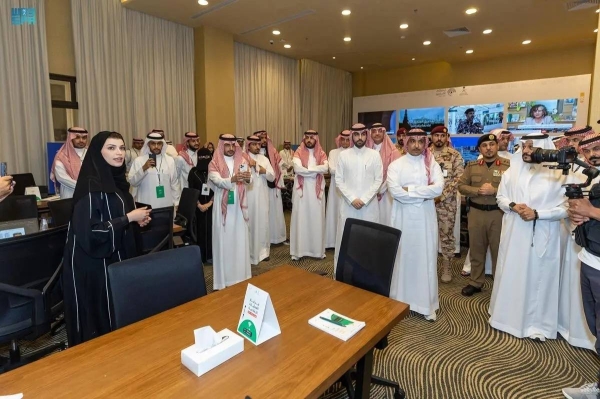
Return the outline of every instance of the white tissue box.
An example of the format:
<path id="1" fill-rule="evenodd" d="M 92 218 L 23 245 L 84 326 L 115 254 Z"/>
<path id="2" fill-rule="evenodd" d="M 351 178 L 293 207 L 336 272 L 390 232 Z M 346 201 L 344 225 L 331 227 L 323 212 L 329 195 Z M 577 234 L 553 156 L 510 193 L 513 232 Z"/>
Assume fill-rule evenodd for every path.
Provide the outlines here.
<path id="1" fill-rule="evenodd" d="M 229 338 L 214 346 L 198 354 L 195 344 L 181 351 L 181 363 L 193 372 L 196 376 L 200 376 L 230 359 L 244 350 L 244 339 L 227 328 L 217 333 L 222 338 L 227 335 Z"/>

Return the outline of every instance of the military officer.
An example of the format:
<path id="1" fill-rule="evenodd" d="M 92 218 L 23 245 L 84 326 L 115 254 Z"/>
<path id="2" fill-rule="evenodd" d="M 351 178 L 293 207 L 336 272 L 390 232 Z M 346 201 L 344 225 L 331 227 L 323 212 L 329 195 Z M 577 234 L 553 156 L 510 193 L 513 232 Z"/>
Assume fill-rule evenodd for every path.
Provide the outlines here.
<path id="1" fill-rule="evenodd" d="M 449 138 L 448 129 L 444 126 L 437 126 L 432 129 L 431 133 L 432 151 L 436 161 L 441 167 L 444 177 L 444 188 L 442 194 L 435 199 L 442 256 L 443 256 L 441 282 L 446 283 L 451 281 L 452 277 L 450 264 L 450 260 L 454 255 L 455 247 L 454 228 L 457 209 L 457 190 L 459 180 L 464 170 L 464 161 L 460 153 L 448 145 Z"/>
<path id="2" fill-rule="evenodd" d="M 496 202 L 497 191 L 502 175 L 510 166 L 510 160 L 498 156 L 498 142 L 496 136 L 492 134 L 484 134 L 478 139 L 477 147 L 483 158 L 468 163 L 459 181 L 458 188 L 461 194 L 469 198 L 470 210 L 468 216 L 469 241 L 472 267 L 469 284 L 462 289 L 462 295 L 470 296 L 481 291 L 485 278 L 484 270 L 487 247 L 490 247 L 492 258 L 492 273 L 495 269 L 501 232 L 503 212 L 499 208 Z"/>

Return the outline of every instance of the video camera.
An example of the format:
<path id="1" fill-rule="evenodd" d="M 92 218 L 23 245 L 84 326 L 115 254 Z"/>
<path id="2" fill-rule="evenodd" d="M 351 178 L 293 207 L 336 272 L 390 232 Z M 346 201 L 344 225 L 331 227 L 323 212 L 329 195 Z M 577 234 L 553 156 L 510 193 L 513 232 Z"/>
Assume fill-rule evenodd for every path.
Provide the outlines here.
<path id="1" fill-rule="evenodd" d="M 543 162 L 547 162 L 556 163 L 556 165 L 546 165 L 551 169 L 558 169 L 562 170 L 563 175 L 568 175 L 572 164 L 576 164 L 584 168 L 582 172 L 588 179 L 583 183 L 564 184 L 566 191 L 565 196 L 570 199 L 575 199 L 584 198 L 584 193 L 583 188 L 588 187 L 591 183 L 593 179 L 600 175 L 600 171 L 594 167 L 590 165 L 578 158 L 578 153 L 574 147 L 564 147 L 558 150 L 549 150 L 536 147 L 531 155 L 531 162 L 539 164 Z M 600 185 L 596 184 L 587 192 L 590 200 L 600 198 Z"/>

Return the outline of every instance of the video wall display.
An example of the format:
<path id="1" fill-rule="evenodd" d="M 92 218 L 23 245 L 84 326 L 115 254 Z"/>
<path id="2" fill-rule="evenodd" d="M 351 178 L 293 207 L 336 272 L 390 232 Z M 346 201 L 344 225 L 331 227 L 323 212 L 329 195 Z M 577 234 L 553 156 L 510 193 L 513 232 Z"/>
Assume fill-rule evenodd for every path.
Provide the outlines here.
<path id="1" fill-rule="evenodd" d="M 502 128 L 504 117 L 504 104 L 500 103 L 493 103 L 491 104 L 478 104 L 455 106 L 448 108 L 448 129 L 450 133 L 463 134 L 481 134 L 497 128 Z"/>
<path id="2" fill-rule="evenodd" d="M 441 107 L 437 107 L 433 108 L 425 108 L 401 109 L 397 112 L 400 119 L 399 127 L 403 127 L 409 130 L 418 128 L 428 132 L 437 126 L 444 126 L 445 120 L 445 108 Z"/>
<path id="3" fill-rule="evenodd" d="M 478 137 L 452 137 L 451 140 L 453 148 L 459 152 L 463 158 L 465 162 L 469 162 L 473 160 L 476 160 L 479 155 L 479 150 L 478 152 L 477 145 Z"/>
<path id="4" fill-rule="evenodd" d="M 398 110 L 391 110 L 388 111 L 362 112 L 358 113 L 358 123 L 361 123 L 368 127 L 369 127 L 374 123 L 382 123 L 386 128 L 387 132 L 395 132 L 397 128 L 398 124 Z"/>
<path id="5" fill-rule="evenodd" d="M 567 99 L 541 100 L 536 101 L 516 102 L 509 102 L 507 108 L 507 128 L 511 130 L 528 131 L 534 131 L 543 130 L 549 132 L 558 132 L 565 131 L 574 126 L 577 118 L 577 106 L 578 100 L 575 98 Z"/>

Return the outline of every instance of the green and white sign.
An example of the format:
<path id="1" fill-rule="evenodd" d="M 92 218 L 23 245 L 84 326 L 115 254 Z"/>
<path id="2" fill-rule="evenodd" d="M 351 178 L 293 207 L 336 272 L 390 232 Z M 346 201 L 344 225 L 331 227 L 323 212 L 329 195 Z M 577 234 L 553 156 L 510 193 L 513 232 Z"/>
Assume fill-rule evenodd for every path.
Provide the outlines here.
<path id="1" fill-rule="evenodd" d="M 269 294 L 252 284 L 248 284 L 241 314 L 237 329 L 238 333 L 256 345 L 258 345 L 281 333 L 280 328 Z"/>

